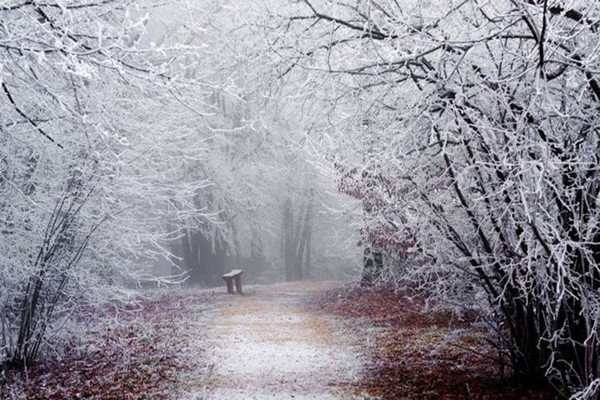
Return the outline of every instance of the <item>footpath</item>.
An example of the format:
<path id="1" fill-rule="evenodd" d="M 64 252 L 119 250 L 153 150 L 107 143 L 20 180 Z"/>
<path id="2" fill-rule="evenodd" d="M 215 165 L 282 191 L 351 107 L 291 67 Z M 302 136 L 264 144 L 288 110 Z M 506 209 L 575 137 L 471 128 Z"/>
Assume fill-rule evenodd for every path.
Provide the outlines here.
<path id="1" fill-rule="evenodd" d="M 209 362 L 202 387 L 193 397 L 197 399 L 224 400 L 256 400 L 313 399 L 325 400 L 344 399 L 362 399 L 354 392 L 355 383 L 360 379 L 362 367 L 361 342 L 344 330 L 341 324 L 331 316 L 318 314 L 318 310 L 309 310 L 305 305 L 309 298 L 317 293 L 336 287 L 335 283 L 295 283 L 245 288 L 244 296 L 234 295 L 229 296 L 210 312 L 208 332 L 203 333 L 207 340 L 204 358 Z"/>

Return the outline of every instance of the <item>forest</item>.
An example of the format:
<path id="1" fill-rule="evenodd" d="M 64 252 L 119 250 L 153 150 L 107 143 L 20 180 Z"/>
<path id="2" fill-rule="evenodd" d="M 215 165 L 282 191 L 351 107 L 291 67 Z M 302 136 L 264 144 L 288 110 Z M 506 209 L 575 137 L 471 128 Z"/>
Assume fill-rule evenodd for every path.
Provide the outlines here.
<path id="1" fill-rule="evenodd" d="M 589 0 L 1 0 L 0 11 L 0 399 L 554 399 L 591 400 L 600 398 L 600 2 Z M 243 296 L 228 296 L 221 276 L 231 270 L 243 270 Z"/>

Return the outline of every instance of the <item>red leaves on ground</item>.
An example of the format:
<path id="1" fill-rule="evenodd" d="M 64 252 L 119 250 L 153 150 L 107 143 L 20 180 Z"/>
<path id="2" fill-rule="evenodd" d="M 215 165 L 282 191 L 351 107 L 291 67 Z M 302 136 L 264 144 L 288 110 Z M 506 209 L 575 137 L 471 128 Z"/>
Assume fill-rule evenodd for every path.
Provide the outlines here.
<path id="1" fill-rule="evenodd" d="M 118 312 L 109 312 L 101 318 L 94 316 L 80 320 L 88 332 L 83 340 L 75 340 L 65 351 L 60 360 L 45 360 L 25 372 L 9 371 L 8 383 L 0 389 L 0 399 L 12 399 L 15 394 L 28 399 L 50 399 L 54 400 L 91 399 L 116 400 L 151 399 L 156 400 L 172 398 L 179 381 L 178 373 L 194 367 L 186 348 L 191 334 L 185 331 L 185 326 L 194 320 L 210 299 L 200 295 L 188 296 L 169 295 L 156 300 L 142 300 Z"/>
<path id="2" fill-rule="evenodd" d="M 548 389 L 527 388 L 502 375 L 497 355 L 493 347 L 487 343 L 484 332 L 472 328 L 470 323 L 459 319 L 448 312 L 426 311 L 424 299 L 409 292 L 397 293 L 387 288 L 367 289 L 351 286 L 347 286 L 340 289 L 326 292 L 311 305 L 349 320 L 354 325 L 359 321 L 368 329 L 369 340 L 367 368 L 359 389 L 382 399 L 417 399 L 428 400 L 457 399 L 506 400 L 538 400 L 555 398 Z"/>

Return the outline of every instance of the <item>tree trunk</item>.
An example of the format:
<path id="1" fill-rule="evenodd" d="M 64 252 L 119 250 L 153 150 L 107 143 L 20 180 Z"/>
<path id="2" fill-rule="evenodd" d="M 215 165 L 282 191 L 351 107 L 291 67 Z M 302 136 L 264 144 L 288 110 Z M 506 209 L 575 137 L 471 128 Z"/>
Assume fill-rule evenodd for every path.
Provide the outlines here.
<path id="1" fill-rule="evenodd" d="M 373 287 L 376 283 L 380 281 L 382 273 L 383 265 L 383 259 L 381 251 L 372 249 L 374 248 L 369 246 L 364 248 L 363 266 L 363 270 L 361 282 L 361 287 Z"/>
<path id="2" fill-rule="evenodd" d="M 311 208 L 310 204 L 304 207 L 304 212 L 299 212 L 297 220 L 294 219 L 294 213 L 292 207 L 292 201 L 288 199 L 284 204 L 282 234 L 282 256 L 284 264 L 285 280 L 292 281 L 303 280 L 310 269 L 311 235 L 312 226 L 311 225 Z"/>

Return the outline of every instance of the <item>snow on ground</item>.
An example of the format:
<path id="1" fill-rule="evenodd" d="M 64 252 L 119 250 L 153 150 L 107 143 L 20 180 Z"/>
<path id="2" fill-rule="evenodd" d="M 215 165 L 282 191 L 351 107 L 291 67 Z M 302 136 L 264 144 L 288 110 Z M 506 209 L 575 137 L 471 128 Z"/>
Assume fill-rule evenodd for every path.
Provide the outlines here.
<path id="1" fill-rule="evenodd" d="M 359 398 L 353 391 L 353 386 L 359 379 L 362 366 L 359 343 L 347 335 L 334 319 L 306 310 L 303 304 L 312 291 L 318 291 L 333 287 L 332 284 L 312 283 L 295 283 L 269 286 L 248 287 L 244 296 L 226 296 L 222 303 L 210 313 L 211 322 L 204 356 L 210 362 L 203 374 L 203 383 L 188 397 L 192 399 L 229 400 L 312 399 L 326 400 Z"/>

